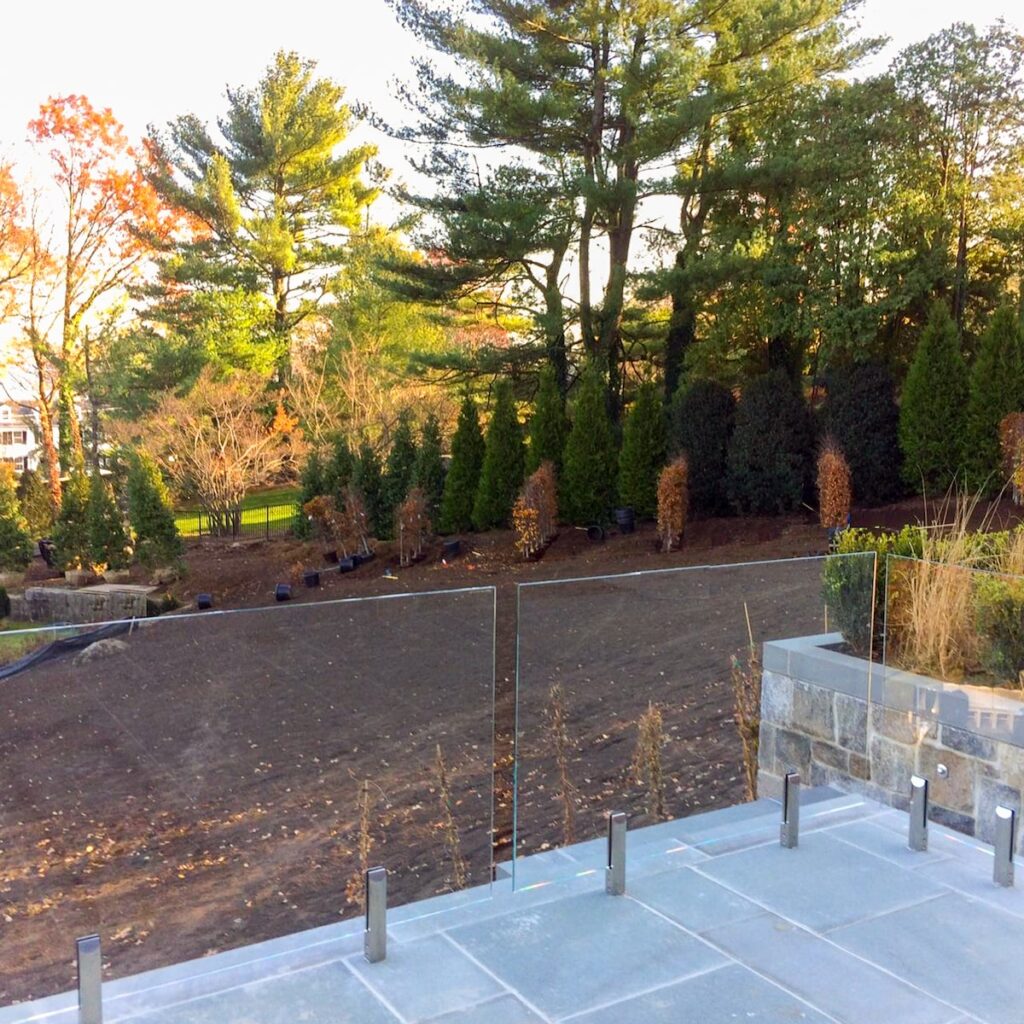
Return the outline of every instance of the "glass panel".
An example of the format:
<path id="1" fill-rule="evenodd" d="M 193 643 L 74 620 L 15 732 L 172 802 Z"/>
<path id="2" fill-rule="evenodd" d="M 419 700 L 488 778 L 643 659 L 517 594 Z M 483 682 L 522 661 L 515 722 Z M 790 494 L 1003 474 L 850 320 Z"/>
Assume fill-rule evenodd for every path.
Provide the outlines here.
<path id="1" fill-rule="evenodd" d="M 990 748 L 964 740 L 964 734 L 1024 747 L 1024 577 L 916 559 L 889 556 L 886 575 L 884 673 L 875 694 L 876 702 L 892 715 L 876 715 L 876 726 L 883 741 L 911 744 L 904 767 L 931 776 L 942 758 L 947 767 L 960 767 L 957 754 L 985 757 Z M 933 796 L 956 804 L 948 809 L 965 814 L 973 811 L 973 788 L 960 778 L 956 786 L 933 780 Z"/>
<path id="2" fill-rule="evenodd" d="M 17 634 L 19 647 L 35 648 L 36 660 L 7 661 L 0 746 L 0 910 L 5 916 L 2 1004 L 68 989 L 74 984 L 73 940 L 99 930 L 109 979 L 360 916 L 363 867 L 382 865 L 389 869 L 389 905 L 393 907 L 463 888 L 485 898 L 492 878 L 494 588 L 477 589 L 189 615 Z"/>
<path id="3" fill-rule="evenodd" d="M 598 855 L 609 811 L 628 812 L 631 859 L 649 840 L 664 853 L 664 840 L 686 842 L 686 827 L 663 825 L 701 811 L 737 804 L 749 798 L 745 764 L 756 763 L 755 740 L 759 718 L 762 644 L 775 640 L 766 671 L 791 673 L 790 661 L 841 660 L 847 677 L 837 684 L 829 667 L 817 669 L 821 686 L 860 686 L 855 696 L 866 710 L 871 662 L 853 656 L 871 651 L 875 556 L 870 553 L 761 563 L 679 569 L 520 585 L 518 617 L 516 848 L 517 885 L 574 869 L 558 848 L 591 841 Z M 750 719 L 747 762 L 736 719 L 735 686 L 746 696 Z M 540 854 L 523 873 L 521 858 Z M 636 829 L 659 824 L 641 840 Z M 827 781 L 823 772 L 805 782 Z"/>

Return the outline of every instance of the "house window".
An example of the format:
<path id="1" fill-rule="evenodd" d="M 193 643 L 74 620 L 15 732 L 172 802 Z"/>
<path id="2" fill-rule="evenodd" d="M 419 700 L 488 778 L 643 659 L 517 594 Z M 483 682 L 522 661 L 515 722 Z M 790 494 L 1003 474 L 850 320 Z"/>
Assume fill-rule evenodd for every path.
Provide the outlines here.
<path id="1" fill-rule="evenodd" d="M 12 467 L 15 473 L 24 473 L 27 469 L 27 457 L 18 457 L 16 458 L 0 458 L 0 465 L 7 465 Z"/>
<path id="2" fill-rule="evenodd" d="M 5 446 L 18 445 L 23 445 L 27 443 L 27 431 L 8 431 L 0 432 L 0 444 Z"/>

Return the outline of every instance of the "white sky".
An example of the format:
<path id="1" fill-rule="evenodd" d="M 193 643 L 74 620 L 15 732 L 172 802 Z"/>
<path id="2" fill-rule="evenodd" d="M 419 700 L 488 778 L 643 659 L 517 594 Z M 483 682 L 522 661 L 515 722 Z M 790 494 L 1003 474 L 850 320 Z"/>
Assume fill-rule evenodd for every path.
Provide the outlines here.
<path id="1" fill-rule="evenodd" d="M 98 106 L 109 106 L 136 139 L 151 121 L 160 125 L 180 113 L 193 112 L 210 121 L 224 108 L 224 85 L 254 84 L 277 48 L 292 49 L 319 62 L 320 70 L 345 86 L 350 100 L 361 100 L 397 117 L 401 112 L 391 95 L 390 81 L 407 76 L 414 41 L 398 26 L 384 0 L 182 0 L 167 4 L 141 4 L 134 0 L 9 0 L 4 6 L 0 44 L 0 154 L 18 159 L 24 145 L 25 125 L 48 96 L 84 92 Z M 898 48 L 923 38 L 959 18 L 985 26 L 1001 16 L 1024 29 L 1024 15 L 1015 15 L 1012 0 L 924 0 L 866 0 L 860 19 L 866 34 L 891 36 L 893 42 L 876 65 L 883 67 Z M 397 169 L 403 162 L 401 150 L 383 139 L 382 159 Z"/>

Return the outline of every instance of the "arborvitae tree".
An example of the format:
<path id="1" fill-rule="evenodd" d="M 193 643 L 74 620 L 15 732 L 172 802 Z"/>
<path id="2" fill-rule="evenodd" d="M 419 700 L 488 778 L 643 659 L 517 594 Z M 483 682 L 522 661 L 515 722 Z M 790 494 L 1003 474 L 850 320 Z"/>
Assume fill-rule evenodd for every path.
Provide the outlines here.
<path id="1" fill-rule="evenodd" d="M 176 525 L 168 491 L 157 465 L 146 454 L 136 453 L 130 460 L 126 489 L 129 522 L 135 537 L 135 553 L 139 562 L 146 566 L 168 566 L 180 561 L 183 553 L 183 547 Z"/>
<path id="2" fill-rule="evenodd" d="M 320 494 L 332 496 L 339 507 L 343 506 L 345 492 L 354 472 L 355 459 L 347 441 L 344 437 L 338 436 L 332 441 L 329 450 L 322 455 L 322 483 L 323 489 Z"/>
<path id="3" fill-rule="evenodd" d="M 539 387 L 534 404 L 533 414 L 529 423 L 529 442 L 526 460 L 526 475 L 534 473 L 544 461 L 551 461 L 560 479 L 568 426 L 563 397 L 559 389 L 554 369 L 548 365 L 541 370 Z"/>
<path id="4" fill-rule="evenodd" d="M 476 403 L 467 394 L 461 406 L 456 431 L 452 440 L 450 465 L 445 480 L 439 527 L 442 533 L 464 532 L 472 527 L 472 513 L 484 457 L 485 442 L 481 431 Z"/>
<path id="5" fill-rule="evenodd" d="M 995 489 L 1002 485 L 999 425 L 1008 413 L 1022 410 L 1024 400 L 1024 330 L 1015 308 L 1005 305 L 996 310 L 982 336 L 978 353 L 970 373 L 967 413 L 967 430 L 968 448 L 966 460 L 973 486 Z"/>
<path id="6" fill-rule="evenodd" d="M 118 507 L 110 487 L 99 474 L 94 474 L 90 480 L 86 520 L 89 546 L 89 560 L 92 565 L 104 565 L 111 569 L 120 569 L 128 566 L 128 538 L 121 511 Z"/>
<path id="7" fill-rule="evenodd" d="M 525 449 L 510 382 L 504 379 L 498 381 L 495 391 L 495 403 L 487 430 L 484 457 L 473 508 L 473 524 L 478 531 L 510 525 L 512 508 L 524 477 Z"/>
<path id="8" fill-rule="evenodd" d="M 22 514 L 26 522 L 30 537 L 34 540 L 48 537 L 52 531 L 54 520 L 54 511 L 52 497 L 45 473 L 41 471 L 26 470 L 19 479 L 17 485 L 17 495 Z"/>
<path id="9" fill-rule="evenodd" d="M 730 497 L 737 513 L 771 515 L 791 512 L 798 508 L 808 484 L 813 443 L 813 432 L 809 411 L 797 385 L 780 369 L 756 378 L 744 389 L 737 408 L 736 424 L 728 454 L 728 482 Z"/>
<path id="10" fill-rule="evenodd" d="M 580 525 L 603 521 L 615 503 L 616 493 L 617 450 L 614 429 L 609 417 L 605 396 L 606 388 L 602 373 L 594 364 L 586 368 L 579 382 L 571 429 L 567 440 L 563 463 L 562 510 L 568 521 Z"/>
<path id="11" fill-rule="evenodd" d="M 24 569 L 31 561 L 32 547 L 25 520 L 21 513 L 17 499 L 13 472 L 9 466 L 0 464 L 0 571 L 18 571 Z"/>
<path id="12" fill-rule="evenodd" d="M 387 516 L 388 522 L 393 525 L 394 516 L 398 507 L 404 500 L 413 484 L 416 458 L 416 450 L 411 413 L 403 410 L 392 437 L 392 441 L 385 464 L 383 482 L 383 496 L 382 515 Z"/>
<path id="13" fill-rule="evenodd" d="M 896 401 L 894 381 L 889 371 L 880 365 L 867 363 L 830 370 L 827 380 L 827 396 L 822 412 L 824 431 L 834 439 L 844 452 L 851 471 L 853 492 L 857 502 L 866 505 L 883 504 L 897 499 L 903 491 L 902 474 L 902 453 L 899 446 L 899 408 Z"/>
<path id="14" fill-rule="evenodd" d="M 641 386 L 625 421 L 622 445 L 619 458 L 619 500 L 623 506 L 632 507 L 639 517 L 654 518 L 657 512 L 657 491 L 659 474 L 666 461 L 666 428 L 663 403 L 655 385 L 648 383 Z"/>
<path id="15" fill-rule="evenodd" d="M 668 447 L 670 455 L 686 455 L 688 467 L 688 490 L 692 510 L 705 516 L 722 515 L 730 511 L 727 483 L 727 466 L 728 450 L 735 424 L 736 401 L 731 390 L 719 383 L 711 380 L 698 380 L 688 385 L 682 384 L 673 397 L 669 412 Z"/>
<path id="16" fill-rule="evenodd" d="M 440 425 L 435 415 L 429 415 L 424 423 L 417 452 L 413 476 L 414 485 L 422 490 L 427 504 L 427 513 L 432 523 L 437 521 L 443 493 L 445 477 L 442 454 L 442 438 Z"/>
<path id="17" fill-rule="evenodd" d="M 383 480 L 381 462 L 374 448 L 367 442 L 363 442 L 359 450 L 359 455 L 354 467 L 352 484 L 362 498 L 369 526 L 374 536 L 381 538 L 389 537 L 392 529 L 392 523 L 385 518 L 385 506 L 383 500 Z"/>
<path id="18" fill-rule="evenodd" d="M 87 511 L 89 503 L 89 481 L 83 472 L 73 471 L 63 486 L 60 512 L 56 520 L 52 537 L 54 543 L 56 564 L 62 569 L 79 569 L 85 567 L 90 558 L 89 530 L 87 524 Z"/>
<path id="19" fill-rule="evenodd" d="M 328 494 L 325 482 L 325 474 L 324 463 L 319 451 L 312 449 L 309 454 L 299 476 L 300 492 L 298 503 L 300 509 L 315 498 Z M 312 531 L 312 523 L 305 514 L 301 514 L 297 517 L 294 527 L 295 533 L 301 538 L 308 538 Z"/>
<path id="20" fill-rule="evenodd" d="M 945 304 L 936 302 L 920 339 L 904 385 L 900 411 L 899 436 L 905 459 L 904 474 L 907 484 L 934 492 L 946 491 L 962 468 L 965 441 L 968 388 L 957 328 Z"/>

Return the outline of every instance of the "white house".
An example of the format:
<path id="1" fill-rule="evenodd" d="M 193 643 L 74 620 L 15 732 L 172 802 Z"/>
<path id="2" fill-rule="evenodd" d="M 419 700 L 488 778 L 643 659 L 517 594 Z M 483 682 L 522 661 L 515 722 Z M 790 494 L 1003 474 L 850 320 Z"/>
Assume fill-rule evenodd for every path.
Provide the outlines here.
<path id="1" fill-rule="evenodd" d="M 20 475 L 27 469 L 37 470 L 39 463 L 39 444 L 38 440 L 40 429 L 39 418 L 33 404 L 9 400 L 0 400 L 0 462 L 11 465 L 16 475 Z"/>

